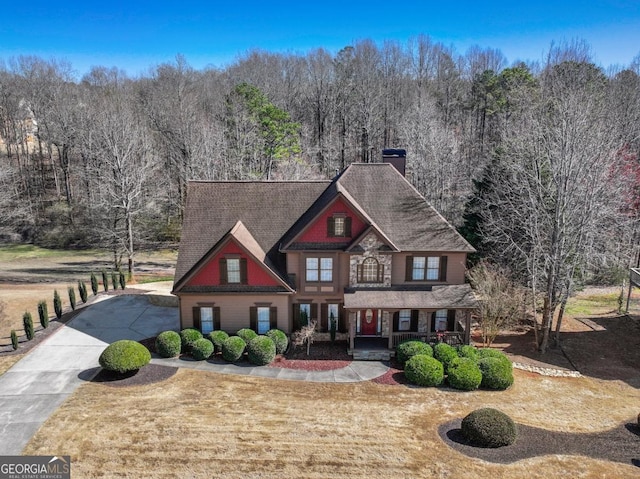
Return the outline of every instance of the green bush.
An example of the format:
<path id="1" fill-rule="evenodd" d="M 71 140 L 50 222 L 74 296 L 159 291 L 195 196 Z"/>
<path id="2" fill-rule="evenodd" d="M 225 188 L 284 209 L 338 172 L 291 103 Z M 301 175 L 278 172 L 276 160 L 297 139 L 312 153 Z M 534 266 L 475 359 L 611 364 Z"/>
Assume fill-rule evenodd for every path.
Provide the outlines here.
<path id="1" fill-rule="evenodd" d="M 447 371 L 450 364 L 458 355 L 455 348 L 445 343 L 439 343 L 434 346 L 433 351 L 433 356 L 443 364 L 445 371 Z"/>
<path id="2" fill-rule="evenodd" d="M 514 443 L 517 437 L 517 428 L 512 419 L 501 411 L 491 408 L 483 408 L 474 411 L 465 417 L 462 422 L 461 429 L 463 435 L 473 446 L 495 448 L 510 445 Z"/>
<path id="3" fill-rule="evenodd" d="M 119 278 L 120 274 L 118 271 L 112 271 L 111 274 L 111 280 L 113 289 L 116 290 L 118 289 L 119 282 Z"/>
<path id="4" fill-rule="evenodd" d="M 416 355 L 410 358 L 405 364 L 404 372 L 408 381 L 419 386 L 438 386 L 443 382 L 444 376 L 444 369 L 442 363 L 431 356 L 426 355 Z"/>
<path id="5" fill-rule="evenodd" d="M 481 386 L 485 388 L 499 390 L 505 390 L 513 384 L 514 380 L 512 364 L 508 359 L 497 357 L 487 357 L 480 359 L 478 364 L 482 374 L 482 379 Z"/>
<path id="6" fill-rule="evenodd" d="M 88 299 L 87 293 L 87 289 L 85 283 L 82 281 L 78 281 L 78 290 L 80 295 L 81 301 L 82 299 L 83 304 L 87 302 L 87 297 Z"/>
<path id="7" fill-rule="evenodd" d="M 18 348 L 18 339 L 17 334 L 15 330 L 11 330 L 10 334 L 11 338 L 11 342 L 12 344 L 13 350 L 17 350 Z"/>
<path id="8" fill-rule="evenodd" d="M 68 287 L 68 294 L 70 302 L 71 308 L 73 310 L 75 310 L 76 306 L 76 300 L 75 289 L 72 287 Z"/>
<path id="9" fill-rule="evenodd" d="M 289 342 L 288 338 L 284 332 L 278 329 L 272 329 L 266 332 L 266 336 L 272 339 L 275 345 L 276 349 L 276 354 L 283 354 L 287 349 Z"/>
<path id="10" fill-rule="evenodd" d="M 452 359 L 448 370 L 447 381 L 451 387 L 461 390 L 468 391 L 474 390 L 478 388 L 482 381 L 482 373 L 474 359 L 466 357 Z"/>
<path id="11" fill-rule="evenodd" d="M 122 290 L 124 290 L 126 286 L 126 278 L 124 273 L 120 273 L 119 280 L 120 286 Z"/>
<path id="12" fill-rule="evenodd" d="M 276 351 L 276 346 L 273 340 L 267 336 L 258 336 L 248 342 L 247 347 L 248 359 L 251 363 L 259 366 L 263 366 L 269 364 L 275 359 Z"/>
<path id="13" fill-rule="evenodd" d="M 477 362 L 479 358 L 479 354 L 477 349 L 473 346 L 469 345 L 462 345 L 457 347 L 457 353 L 459 357 L 463 357 L 472 359 Z"/>
<path id="14" fill-rule="evenodd" d="M 48 308 L 47 303 L 45 300 L 41 300 L 38 304 L 38 313 L 41 326 L 45 329 L 48 327 L 49 323 Z"/>
<path id="15" fill-rule="evenodd" d="M 245 341 L 238 336 L 231 336 L 225 340 L 222 347 L 222 355 L 225 360 L 231 362 L 235 362 L 239 360 L 242 356 L 244 352 L 246 345 Z"/>
<path id="16" fill-rule="evenodd" d="M 176 331 L 164 331 L 157 336 L 155 343 L 156 352 L 162 357 L 166 358 L 177 357 L 180 353 L 182 344 L 181 337 Z"/>
<path id="17" fill-rule="evenodd" d="M 28 340 L 32 340 L 34 336 L 34 329 L 32 316 L 30 312 L 25 312 L 23 316 L 23 323 L 25 332 L 27 339 Z"/>
<path id="18" fill-rule="evenodd" d="M 138 370 L 150 362 L 151 356 L 147 348 L 138 342 L 130 340 L 121 340 L 113 343 L 106 348 L 99 357 L 99 363 L 104 369 L 122 374 Z"/>
<path id="19" fill-rule="evenodd" d="M 183 329 L 180 333 L 182 350 L 183 353 L 187 353 L 191 352 L 191 347 L 194 342 L 199 339 L 203 338 L 202 334 L 199 330 L 192 328 Z"/>
<path id="20" fill-rule="evenodd" d="M 242 338 L 245 342 L 245 344 L 247 344 L 253 339 L 258 336 L 256 332 L 251 329 L 245 328 L 239 330 L 236 334 L 238 337 Z"/>
<path id="21" fill-rule="evenodd" d="M 191 349 L 191 353 L 192 357 L 196 360 L 205 360 L 209 358 L 213 354 L 214 350 L 214 346 L 212 342 L 205 338 L 200 338 L 193 342 Z"/>
<path id="22" fill-rule="evenodd" d="M 94 272 L 92 272 L 91 275 L 90 279 L 92 291 L 94 296 L 97 295 L 98 291 L 98 281 L 96 276 Z"/>
<path id="23" fill-rule="evenodd" d="M 107 292 L 109 288 L 108 276 L 106 270 L 103 269 L 101 272 L 102 278 L 103 287 L 105 292 Z"/>
<path id="24" fill-rule="evenodd" d="M 222 346 L 224 342 L 229 336 L 225 331 L 220 330 L 216 330 L 209 333 L 209 340 L 213 343 L 215 352 L 222 352 Z"/>
<path id="25" fill-rule="evenodd" d="M 507 356 L 501 351 L 497 350 L 498 349 L 486 348 L 481 348 L 477 350 L 478 358 L 480 359 L 490 357 L 504 358 L 508 360 Z"/>
<path id="26" fill-rule="evenodd" d="M 433 356 L 433 350 L 430 345 L 422 341 L 418 340 L 408 340 L 400 343 L 396 348 L 396 358 L 400 364 L 404 365 L 408 359 L 416 355 L 422 354 L 425 355 Z"/>
<path id="27" fill-rule="evenodd" d="M 62 305 L 60 296 L 56 289 L 55 291 L 54 289 L 54 302 L 53 300 L 54 305 L 54 309 L 57 319 L 60 319 L 62 315 Z"/>

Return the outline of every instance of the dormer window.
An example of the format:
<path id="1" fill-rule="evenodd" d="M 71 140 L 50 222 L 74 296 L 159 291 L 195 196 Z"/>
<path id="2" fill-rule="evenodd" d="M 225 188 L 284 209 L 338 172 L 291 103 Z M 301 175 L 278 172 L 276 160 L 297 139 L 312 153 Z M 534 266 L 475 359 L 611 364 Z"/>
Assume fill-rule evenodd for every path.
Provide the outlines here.
<path id="1" fill-rule="evenodd" d="M 234 257 L 226 257 L 220 259 L 219 263 L 220 281 L 220 285 L 236 284 L 247 285 L 247 262 L 246 258 Z"/>
<path id="2" fill-rule="evenodd" d="M 335 214 L 327 219 L 327 232 L 329 237 L 351 237 L 351 217 L 347 216 L 344 214 Z"/>

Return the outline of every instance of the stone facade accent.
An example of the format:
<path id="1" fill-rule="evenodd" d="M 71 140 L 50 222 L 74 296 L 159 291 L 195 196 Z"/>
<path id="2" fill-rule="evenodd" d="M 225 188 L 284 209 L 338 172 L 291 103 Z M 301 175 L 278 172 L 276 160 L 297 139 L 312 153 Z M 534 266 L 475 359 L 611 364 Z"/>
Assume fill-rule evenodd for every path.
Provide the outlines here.
<path id="1" fill-rule="evenodd" d="M 392 258 L 391 254 L 379 252 L 380 248 L 384 245 L 374 233 L 370 233 L 358 244 L 364 251 L 360 254 L 350 256 L 350 265 L 349 282 L 350 286 L 363 288 L 372 287 L 391 287 Z M 362 263 L 365 258 L 374 257 L 380 265 L 384 267 L 383 283 L 358 283 L 358 265 Z"/>
<path id="2" fill-rule="evenodd" d="M 428 318 L 431 313 L 430 311 L 424 310 L 419 310 L 418 319 L 418 332 L 423 333 L 424 333 L 428 332 L 429 328 L 428 322 Z"/>
<path id="3" fill-rule="evenodd" d="M 383 311 L 381 321 L 382 321 L 381 326 L 381 333 L 382 337 L 389 337 L 389 335 L 390 313 L 387 311 Z"/>

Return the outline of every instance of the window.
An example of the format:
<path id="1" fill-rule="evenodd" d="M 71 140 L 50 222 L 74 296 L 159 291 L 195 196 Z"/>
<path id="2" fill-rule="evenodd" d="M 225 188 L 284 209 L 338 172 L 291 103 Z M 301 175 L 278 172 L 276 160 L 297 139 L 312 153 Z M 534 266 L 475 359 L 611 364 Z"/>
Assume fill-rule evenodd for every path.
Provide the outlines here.
<path id="1" fill-rule="evenodd" d="M 360 267 L 359 282 L 364 283 L 378 283 L 383 282 L 383 266 L 381 266 L 375 258 L 371 257 L 364 259 Z"/>
<path id="2" fill-rule="evenodd" d="M 448 310 L 445 309 L 436 311 L 435 316 L 435 330 L 438 331 L 446 331 L 447 329 Z"/>
<path id="3" fill-rule="evenodd" d="M 215 330 L 221 330 L 220 319 L 220 308 L 212 305 L 205 306 L 193 306 L 193 327 L 199 330 L 205 335 Z"/>
<path id="4" fill-rule="evenodd" d="M 307 325 L 312 318 L 311 317 L 311 306 L 310 304 L 306 304 L 302 303 L 304 304 L 300 304 L 300 322 L 301 326 Z"/>
<path id="5" fill-rule="evenodd" d="M 410 331 L 411 327 L 411 310 L 400 310 L 399 314 L 398 327 L 398 331 Z"/>
<path id="6" fill-rule="evenodd" d="M 333 258 L 306 258 L 306 282 L 315 282 L 319 281 L 324 282 L 331 282 L 333 277 Z"/>
<path id="7" fill-rule="evenodd" d="M 351 237 L 351 217 L 347 216 L 343 213 L 339 213 L 334 215 L 327 218 L 327 237 Z"/>
<path id="8" fill-rule="evenodd" d="M 427 262 L 426 280 L 439 280 L 440 264 L 440 257 L 428 257 Z"/>
<path id="9" fill-rule="evenodd" d="M 231 258 L 227 260 L 227 283 L 241 283 L 240 266 L 240 258 Z"/>
<path id="10" fill-rule="evenodd" d="M 431 257 L 421 256 L 407 256 L 407 281 L 446 281 L 446 274 L 447 256 L 435 256 Z"/>
<path id="11" fill-rule="evenodd" d="M 342 237 L 345 236 L 345 218 L 343 217 L 335 217 L 334 220 L 334 236 L 338 237 Z"/>
<path id="12" fill-rule="evenodd" d="M 330 331 L 331 327 L 331 323 L 332 317 L 335 322 L 336 330 L 338 329 L 339 313 L 338 304 L 328 304 L 327 308 L 327 312 L 328 328 Z"/>
<path id="13" fill-rule="evenodd" d="M 425 257 L 413 257 L 413 267 L 412 280 L 423 280 L 425 276 Z"/>
<path id="14" fill-rule="evenodd" d="M 232 258 L 226 257 L 224 258 L 220 258 L 219 264 L 220 280 L 220 285 L 235 284 L 247 284 L 247 258 Z"/>
<path id="15" fill-rule="evenodd" d="M 270 307 L 257 307 L 257 333 L 262 335 L 269 331 L 270 327 Z"/>

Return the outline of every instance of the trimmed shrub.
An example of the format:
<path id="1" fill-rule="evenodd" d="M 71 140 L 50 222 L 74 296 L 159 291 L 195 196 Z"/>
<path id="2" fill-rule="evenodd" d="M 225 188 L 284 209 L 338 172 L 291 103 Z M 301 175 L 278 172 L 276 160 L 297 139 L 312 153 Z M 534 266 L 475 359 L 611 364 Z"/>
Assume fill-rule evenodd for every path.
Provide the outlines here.
<path id="1" fill-rule="evenodd" d="M 449 366 L 447 380 L 450 386 L 456 389 L 467 391 L 475 390 L 479 387 L 482 381 L 482 373 L 474 359 L 466 357 L 459 357 L 454 359 L 453 359 Z"/>
<path id="2" fill-rule="evenodd" d="M 461 427 L 462 434 L 473 446 L 482 447 L 495 448 L 509 445 L 515 442 L 517 435 L 517 427 L 511 418 L 499 410 L 491 408 L 482 408 L 472 412 L 463 419 Z"/>
<path id="3" fill-rule="evenodd" d="M 215 352 L 222 352 L 222 346 L 224 342 L 229 336 L 225 331 L 220 330 L 216 330 L 209 333 L 209 340 L 213 343 Z"/>
<path id="4" fill-rule="evenodd" d="M 87 302 L 87 289 L 85 283 L 82 281 L 78 281 L 78 290 L 80 295 L 81 301 L 82 299 L 83 304 Z"/>
<path id="5" fill-rule="evenodd" d="M 70 302 L 71 308 L 73 310 L 75 310 L 76 306 L 76 300 L 75 289 L 72 287 L 68 287 L 68 294 Z"/>
<path id="6" fill-rule="evenodd" d="M 480 359 L 484 358 L 491 357 L 503 358 L 508 360 L 508 358 L 503 352 L 496 349 L 488 348 L 481 348 L 477 350 L 478 358 Z"/>
<path id="7" fill-rule="evenodd" d="M 408 360 L 405 364 L 404 372 L 408 381 L 419 386 L 438 386 L 443 382 L 444 376 L 444 368 L 441 362 L 437 360 L 433 357 L 428 355 L 415 355 Z"/>
<path id="8" fill-rule="evenodd" d="M 407 360 L 416 355 L 422 354 L 424 355 L 433 356 L 433 351 L 432 347 L 428 344 L 424 342 L 417 340 L 408 340 L 400 343 L 396 348 L 396 358 L 403 366 Z"/>
<path id="9" fill-rule="evenodd" d="M 433 348 L 433 356 L 443 364 L 445 371 L 447 371 L 450 364 L 458 355 L 455 348 L 445 343 L 437 343 Z"/>
<path id="10" fill-rule="evenodd" d="M 25 312 L 23 316 L 23 323 L 25 332 L 27 339 L 28 340 L 32 340 L 34 336 L 34 329 L 32 316 L 30 312 Z"/>
<path id="11" fill-rule="evenodd" d="M 99 362 L 101 367 L 109 371 L 116 372 L 122 374 L 138 370 L 150 362 L 151 358 L 149 350 L 139 342 L 130 340 L 121 340 L 113 343 L 106 348 L 99 357 Z"/>
<path id="12" fill-rule="evenodd" d="M 181 348 L 182 352 L 191 352 L 191 347 L 194 342 L 199 339 L 203 338 L 202 334 L 199 330 L 192 328 L 183 329 L 180 333 L 181 341 Z"/>
<path id="13" fill-rule="evenodd" d="M 481 386 L 485 388 L 499 390 L 505 390 L 513 384 L 514 380 L 512 363 L 507 358 L 493 357 L 487 357 L 480 359 L 478 364 L 482 374 L 482 379 Z"/>
<path id="14" fill-rule="evenodd" d="M 472 359 L 476 362 L 479 358 L 478 350 L 474 346 L 468 345 L 462 345 L 457 347 L 457 353 L 459 357 L 463 357 Z"/>
<path id="15" fill-rule="evenodd" d="M 273 340 L 267 336 L 258 336 L 248 342 L 247 347 L 248 359 L 251 363 L 259 366 L 263 366 L 269 364 L 275 359 L 276 351 L 276 346 Z"/>
<path id="16" fill-rule="evenodd" d="M 49 323 L 48 308 L 47 304 L 45 300 L 41 300 L 38 304 L 38 313 L 41 326 L 45 329 L 48 327 Z"/>
<path id="17" fill-rule="evenodd" d="M 124 274 L 125 273 L 120 273 L 119 279 L 119 283 L 122 290 L 124 290 L 126 286 L 126 278 Z"/>
<path id="18" fill-rule="evenodd" d="M 225 360 L 231 362 L 235 362 L 239 360 L 243 355 L 246 344 L 244 340 L 238 336 L 231 336 L 225 340 L 222 346 L 222 355 Z"/>
<path id="19" fill-rule="evenodd" d="M 11 335 L 11 341 L 13 349 L 13 350 L 17 350 L 18 348 L 18 338 L 17 334 L 15 330 L 11 330 L 10 337 Z"/>
<path id="20" fill-rule="evenodd" d="M 266 332 L 266 336 L 272 339 L 275 345 L 276 349 L 276 354 L 283 354 L 287 349 L 289 342 L 288 338 L 284 332 L 278 329 L 272 329 Z"/>
<path id="21" fill-rule="evenodd" d="M 103 269 L 101 272 L 102 278 L 103 287 L 105 292 L 107 292 L 109 288 L 108 276 L 106 270 Z"/>
<path id="22" fill-rule="evenodd" d="M 196 360 L 205 360 L 209 358 L 213 354 L 214 350 L 214 346 L 212 342 L 205 338 L 200 338 L 193 343 L 191 347 L 191 353 L 192 357 Z"/>
<path id="23" fill-rule="evenodd" d="M 94 272 L 92 272 L 90 277 L 91 287 L 94 297 L 98 292 L 98 281 L 96 276 Z"/>
<path id="24" fill-rule="evenodd" d="M 118 289 L 119 282 L 119 278 L 120 274 L 118 271 L 112 271 L 111 274 L 111 280 L 113 289 L 116 290 Z"/>
<path id="25" fill-rule="evenodd" d="M 157 336 L 155 343 L 156 352 L 161 356 L 165 358 L 177 357 L 181 351 L 182 342 L 181 337 L 176 331 L 164 331 Z"/>
<path id="26" fill-rule="evenodd" d="M 256 332 L 251 329 L 245 328 L 239 330 L 236 334 L 238 337 L 242 338 L 245 342 L 245 344 L 247 344 L 253 339 L 258 336 Z"/>
<path id="27" fill-rule="evenodd" d="M 62 305 L 60 296 L 56 289 L 55 291 L 54 289 L 54 301 L 53 299 L 54 308 L 57 319 L 60 319 L 62 315 Z"/>

